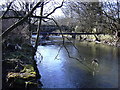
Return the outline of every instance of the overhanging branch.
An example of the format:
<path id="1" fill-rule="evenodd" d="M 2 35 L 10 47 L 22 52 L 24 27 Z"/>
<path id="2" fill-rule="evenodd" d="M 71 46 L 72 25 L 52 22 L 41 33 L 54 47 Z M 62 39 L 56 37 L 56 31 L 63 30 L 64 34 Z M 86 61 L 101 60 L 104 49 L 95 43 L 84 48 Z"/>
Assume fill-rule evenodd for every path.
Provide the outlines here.
<path id="1" fill-rule="evenodd" d="M 42 2 L 38 2 L 28 14 L 23 17 L 25 18 L 23 18 L 11 26 L 0 35 L 0 38 L 4 38 L 13 30 L 18 26 L 20 25 L 27 20 L 28 17 L 31 16 L 34 11 L 41 3 Z"/>
<path id="2" fill-rule="evenodd" d="M 0 18 L 4 17 L 5 15 L 9 10 L 12 4 L 15 0 L 11 1 L 7 8 L 7 9 Z"/>
<path id="3" fill-rule="evenodd" d="M 10 16 L 8 17 L 2 17 L 2 19 L 10 19 L 14 18 L 17 19 L 21 19 L 25 17 L 20 16 L 22 17 L 18 16 L 20 17 L 16 16 Z M 35 16 L 33 15 L 30 17 L 35 18 L 46 18 L 48 17 L 42 16 Z"/>
<path id="4" fill-rule="evenodd" d="M 45 16 L 47 17 L 54 13 L 57 9 L 62 7 L 64 2 L 64 0 L 63 0 L 60 6 L 59 6 L 52 10 L 54 11 L 51 12 L 47 15 Z"/>
<path id="5" fill-rule="evenodd" d="M 73 57 L 71 56 L 69 51 L 65 45 L 65 38 L 62 32 L 62 29 L 61 28 L 56 21 L 52 18 L 46 18 L 53 21 L 57 26 L 62 34 L 63 43 L 61 44 L 63 44 L 60 48 L 56 57 L 54 58 L 56 59 L 59 53 L 63 46 L 67 52 L 69 58 L 76 60 L 86 67 L 88 70 L 92 71 L 92 70 L 89 66 L 82 62 L 84 59 L 83 60 L 82 56 L 79 55 L 81 59 L 81 60 L 75 57 Z M 78 52 L 79 53 L 80 53 L 76 46 L 71 42 L 74 47 Z M 70 41 L 68 38 L 67 39 Z"/>

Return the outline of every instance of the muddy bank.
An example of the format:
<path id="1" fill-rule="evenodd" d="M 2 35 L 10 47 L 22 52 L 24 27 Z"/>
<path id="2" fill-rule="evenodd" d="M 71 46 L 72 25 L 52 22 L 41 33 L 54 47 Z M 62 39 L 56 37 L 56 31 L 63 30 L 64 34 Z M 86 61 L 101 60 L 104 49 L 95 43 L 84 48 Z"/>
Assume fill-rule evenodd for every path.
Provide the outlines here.
<path id="1" fill-rule="evenodd" d="M 33 49 L 32 45 L 28 44 L 24 44 L 20 47 L 22 48 L 18 50 L 10 50 L 6 49 L 2 52 L 3 56 L 2 67 L 2 89 L 7 90 L 9 89 L 7 88 L 26 88 L 30 90 L 33 90 L 33 88 L 38 88 L 38 86 L 42 83 L 37 81 L 38 77 L 36 77 L 36 73 L 37 74 L 34 67 L 36 66 L 34 66 L 33 53 L 34 49 Z"/>

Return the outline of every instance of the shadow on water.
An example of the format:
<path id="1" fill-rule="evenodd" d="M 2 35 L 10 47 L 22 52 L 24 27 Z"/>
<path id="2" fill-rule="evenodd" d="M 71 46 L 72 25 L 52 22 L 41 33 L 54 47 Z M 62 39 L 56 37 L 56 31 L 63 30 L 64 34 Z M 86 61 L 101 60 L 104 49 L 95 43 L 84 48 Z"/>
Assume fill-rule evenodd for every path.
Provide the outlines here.
<path id="1" fill-rule="evenodd" d="M 78 53 L 76 49 L 70 44 L 65 45 L 68 49 L 71 55 L 71 56 L 75 57 L 80 58 L 79 55 L 85 58 L 85 62 L 90 66 L 91 63 L 93 58 L 97 58 L 99 61 L 98 73 L 97 71 L 93 77 L 92 72 L 88 71 L 85 66 L 80 63 L 76 60 L 69 58 L 67 53 L 65 49 L 63 47 L 61 50 L 56 60 L 55 58 L 56 56 L 60 47 L 59 45 L 53 45 L 39 46 L 38 48 L 38 52 L 40 52 L 42 54 L 43 58 L 42 62 L 38 64 L 38 68 L 42 76 L 41 80 L 43 84 L 43 88 L 117 88 L 118 86 L 118 59 L 120 59 L 120 58 L 118 55 L 119 52 L 120 54 L 120 48 L 113 47 L 99 44 L 83 42 L 79 43 L 76 43 L 76 47 L 78 48 L 80 52 Z"/>

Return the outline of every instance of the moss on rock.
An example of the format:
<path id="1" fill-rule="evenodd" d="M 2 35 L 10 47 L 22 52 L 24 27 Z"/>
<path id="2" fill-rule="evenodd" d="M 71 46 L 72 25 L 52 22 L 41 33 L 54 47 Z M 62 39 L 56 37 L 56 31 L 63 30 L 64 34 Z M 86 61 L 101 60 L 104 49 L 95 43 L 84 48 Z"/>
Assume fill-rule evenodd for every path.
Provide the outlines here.
<path id="1" fill-rule="evenodd" d="M 34 88 L 32 87 L 36 88 L 35 87 L 37 88 L 37 84 L 38 84 L 36 80 L 36 70 L 34 68 L 34 61 L 32 57 L 33 57 L 33 52 L 34 50 L 32 46 L 27 44 L 22 44 L 22 50 L 20 50 L 12 52 L 6 51 L 4 55 L 4 60 L 2 64 L 5 72 L 4 71 L 4 75 L 3 75 L 5 79 L 3 83 L 3 87 L 6 88 L 27 88 L 29 87 Z"/>
<path id="2" fill-rule="evenodd" d="M 23 87 L 27 87 L 25 86 L 26 85 L 26 82 L 29 82 L 29 83 L 27 83 L 27 84 L 30 84 L 34 86 L 36 86 L 36 83 L 35 83 L 36 72 L 34 71 L 34 69 L 32 65 L 24 65 L 24 69 L 23 70 L 21 70 L 21 72 L 17 73 L 16 72 L 9 72 L 7 76 L 7 81 L 9 84 L 10 87 L 13 87 L 13 85 L 12 86 L 10 86 L 11 84 L 14 84 L 14 87 L 16 87 L 17 86 L 17 89 L 19 85 L 22 85 Z M 31 81 L 31 82 L 30 82 Z M 33 81 L 33 82 L 32 81 Z"/>

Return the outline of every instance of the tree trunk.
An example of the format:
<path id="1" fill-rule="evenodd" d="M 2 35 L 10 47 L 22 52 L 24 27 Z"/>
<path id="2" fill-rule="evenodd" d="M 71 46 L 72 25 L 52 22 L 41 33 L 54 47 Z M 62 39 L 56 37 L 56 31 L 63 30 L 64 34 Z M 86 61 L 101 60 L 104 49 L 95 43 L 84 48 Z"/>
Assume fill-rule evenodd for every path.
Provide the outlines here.
<path id="1" fill-rule="evenodd" d="M 96 41 L 100 41 L 97 36 L 97 35 L 94 34 L 94 35 L 96 39 Z"/>
<path id="2" fill-rule="evenodd" d="M 35 44 L 34 51 L 33 60 L 34 58 L 34 68 L 36 72 L 36 76 L 37 78 L 35 79 L 40 79 L 41 77 L 38 70 L 35 58 L 34 57 L 36 54 L 37 49 L 39 42 L 40 30 L 42 19 L 43 18 L 40 18 L 37 32 L 37 38 Z M 40 16 L 42 16 L 44 3 L 42 3 L 41 9 Z"/>

